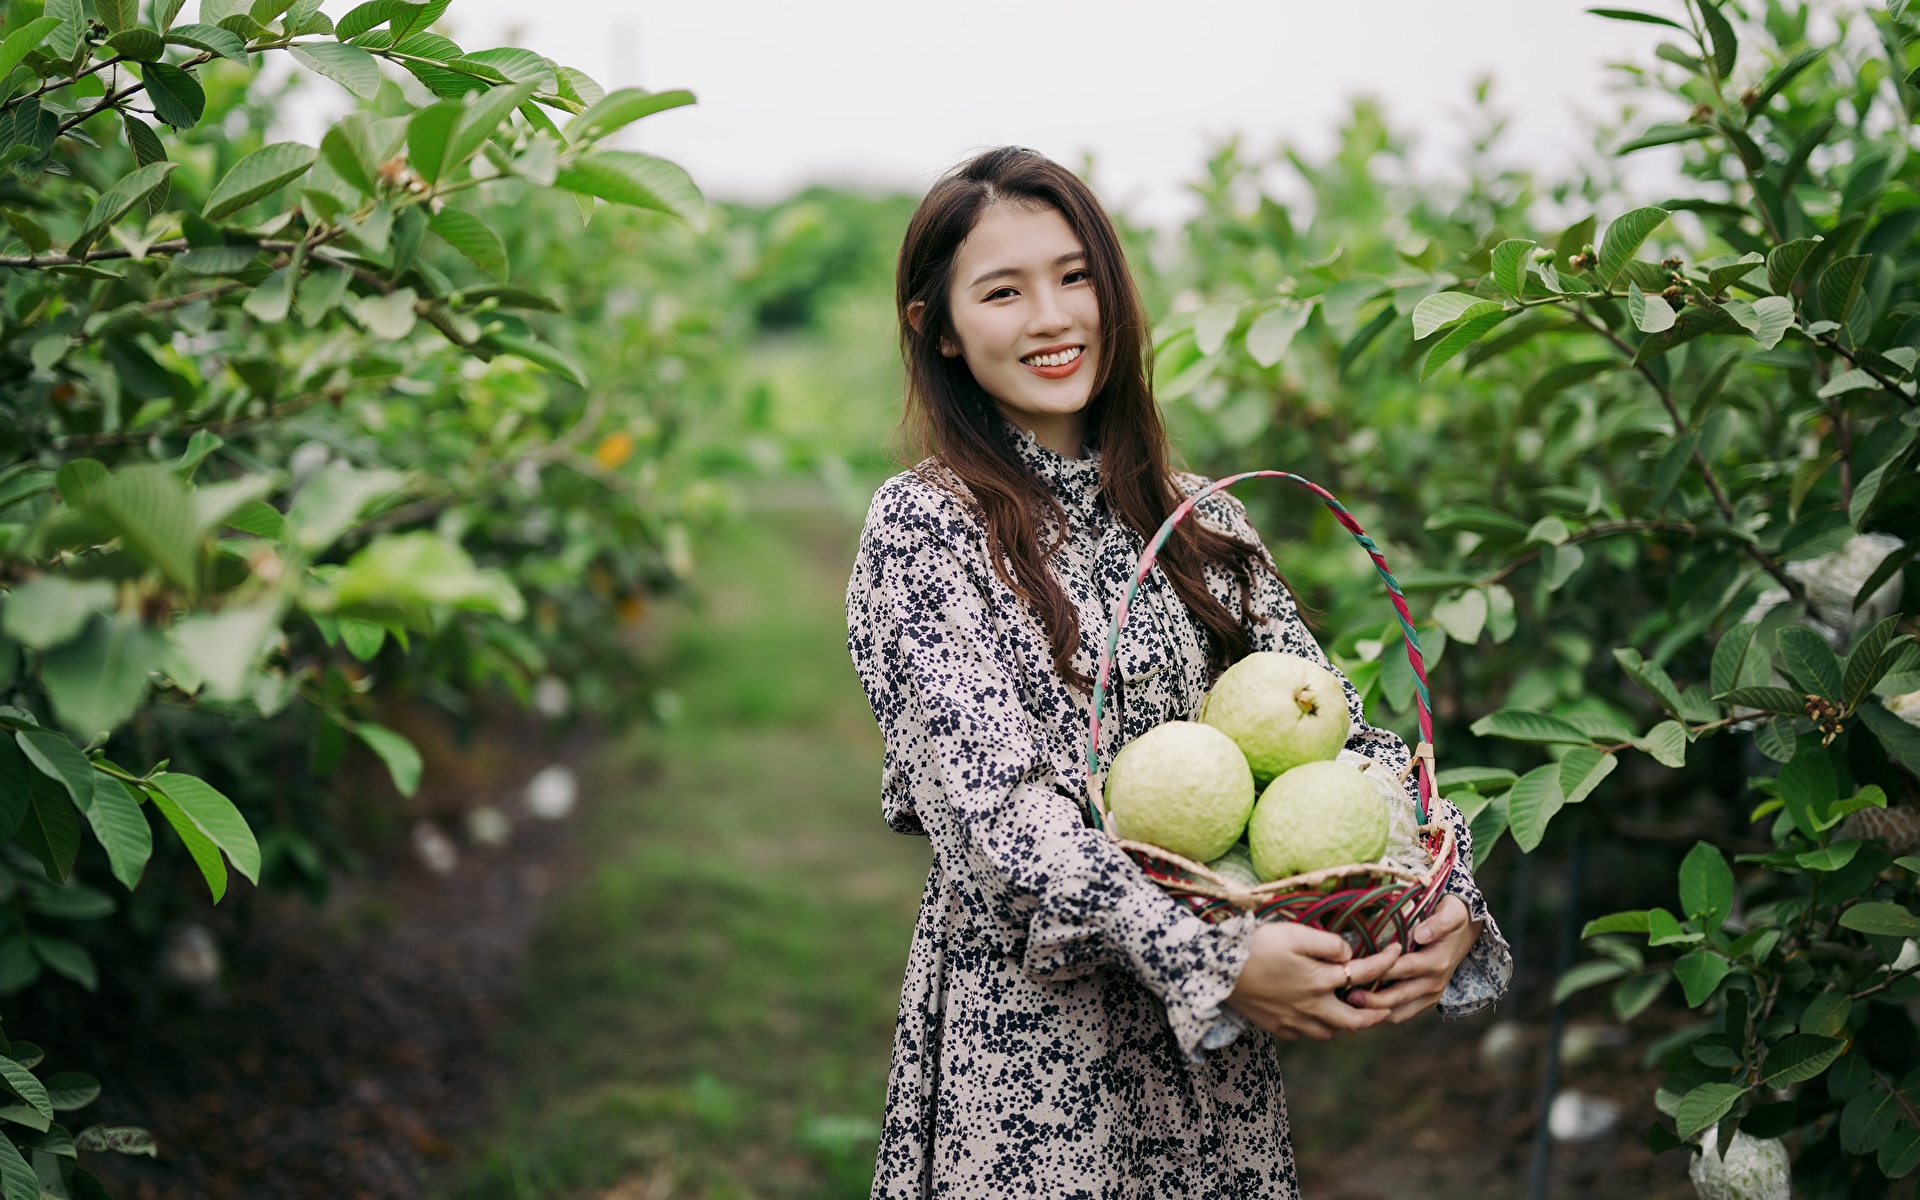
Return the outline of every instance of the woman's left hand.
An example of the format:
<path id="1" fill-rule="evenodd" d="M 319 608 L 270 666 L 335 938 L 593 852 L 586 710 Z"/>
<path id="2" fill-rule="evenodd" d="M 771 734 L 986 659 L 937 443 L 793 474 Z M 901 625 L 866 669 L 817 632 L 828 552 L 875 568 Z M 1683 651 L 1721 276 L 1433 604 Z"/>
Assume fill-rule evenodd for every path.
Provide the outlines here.
<path id="1" fill-rule="evenodd" d="M 1386 1023 L 1396 1024 L 1405 1022 L 1437 1004 L 1455 970 L 1468 954 L 1480 933 L 1481 923 L 1470 921 L 1466 904 L 1457 896 L 1447 894 L 1429 916 L 1416 927 L 1413 940 L 1418 949 L 1405 954 L 1387 970 L 1373 990 L 1353 990 L 1347 1000 L 1355 1006 L 1374 1010 L 1391 1009 Z"/>

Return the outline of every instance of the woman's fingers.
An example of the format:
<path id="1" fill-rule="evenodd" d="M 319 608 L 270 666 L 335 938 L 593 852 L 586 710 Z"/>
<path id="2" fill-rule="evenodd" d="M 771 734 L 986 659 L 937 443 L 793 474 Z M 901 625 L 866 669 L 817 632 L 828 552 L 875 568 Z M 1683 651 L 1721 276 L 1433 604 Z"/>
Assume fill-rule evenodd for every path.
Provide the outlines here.
<path id="1" fill-rule="evenodd" d="M 1290 941 L 1292 950 L 1302 956 L 1336 964 L 1346 963 L 1353 958 L 1353 952 L 1343 937 L 1332 933 L 1299 925 L 1287 926 L 1291 933 Z"/>
<path id="2" fill-rule="evenodd" d="M 1391 944 L 1387 948 L 1372 955 L 1356 959 L 1345 965 L 1345 979 L 1355 985 L 1369 984 L 1386 976 L 1403 956 L 1399 944 Z"/>
<path id="3" fill-rule="evenodd" d="M 1438 974 L 1447 968 L 1446 955 L 1440 949 L 1429 949 L 1404 954 L 1385 971 L 1382 977 L 1384 983 Z"/>
<path id="4" fill-rule="evenodd" d="M 1434 913 L 1416 926 L 1414 933 L 1414 944 L 1424 946 L 1431 945 L 1445 938 L 1463 926 L 1467 921 L 1469 915 L 1465 903 L 1455 896 L 1447 896 L 1442 899 Z"/>

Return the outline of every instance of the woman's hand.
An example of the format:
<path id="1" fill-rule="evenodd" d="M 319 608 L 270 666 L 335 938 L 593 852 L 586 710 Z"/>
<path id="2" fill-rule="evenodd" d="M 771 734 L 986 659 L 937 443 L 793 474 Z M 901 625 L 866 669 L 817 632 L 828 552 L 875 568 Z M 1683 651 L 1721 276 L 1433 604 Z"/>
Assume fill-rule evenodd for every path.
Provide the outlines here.
<path id="1" fill-rule="evenodd" d="M 1227 1002 L 1243 1016 L 1279 1039 L 1294 1040 L 1304 1035 L 1324 1042 L 1336 1033 L 1368 1028 L 1390 1018 L 1388 1010 L 1366 1010 L 1341 1000 L 1336 990 L 1378 981 L 1402 955 L 1397 944 L 1372 956 L 1357 959 L 1344 939 L 1334 934 L 1291 923 L 1261 924 L 1254 930 L 1251 953 Z"/>
<path id="2" fill-rule="evenodd" d="M 1467 905 L 1456 895 L 1446 895 L 1431 915 L 1415 928 L 1414 940 L 1419 949 L 1400 957 L 1382 974 L 1381 981 L 1385 986 L 1377 990 L 1350 992 L 1348 1002 L 1356 1007 L 1384 1015 L 1388 1023 L 1403 1023 L 1437 1004 L 1456 968 L 1471 950 L 1480 933 L 1481 923 L 1469 921 Z"/>

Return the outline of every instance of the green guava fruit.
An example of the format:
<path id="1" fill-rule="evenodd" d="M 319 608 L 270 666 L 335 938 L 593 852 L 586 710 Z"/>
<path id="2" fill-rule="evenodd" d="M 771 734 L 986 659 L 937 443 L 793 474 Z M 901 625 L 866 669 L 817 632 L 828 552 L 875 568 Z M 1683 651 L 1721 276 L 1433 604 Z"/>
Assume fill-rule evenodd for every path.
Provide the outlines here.
<path id="1" fill-rule="evenodd" d="M 1303 763 L 1331 759 L 1345 746 L 1351 727 L 1344 688 L 1333 672 L 1299 655 L 1257 651 L 1234 664 L 1214 684 L 1201 708 L 1199 720 L 1228 734 L 1244 753 L 1257 781 L 1262 784 Z"/>
<path id="2" fill-rule="evenodd" d="M 1389 831 L 1389 805 L 1378 786 L 1355 765 L 1320 760 L 1296 766 L 1273 780 L 1260 797 L 1249 822 L 1248 836 L 1253 864 L 1261 880 L 1267 881 L 1334 866 L 1377 861 L 1385 849 Z"/>
<path id="3" fill-rule="evenodd" d="M 1228 882 L 1247 888 L 1252 888 L 1263 882 L 1254 868 L 1248 847 L 1243 843 L 1237 843 L 1223 855 L 1206 863 L 1207 867 Z"/>
<path id="4" fill-rule="evenodd" d="M 1106 802 L 1117 832 L 1122 838 L 1149 843 L 1201 863 L 1219 856 L 1239 839 L 1255 800 L 1254 781 L 1244 756 L 1230 738 L 1212 727 L 1180 720 L 1156 726 L 1122 748 L 1108 771 L 1105 787 Z"/>

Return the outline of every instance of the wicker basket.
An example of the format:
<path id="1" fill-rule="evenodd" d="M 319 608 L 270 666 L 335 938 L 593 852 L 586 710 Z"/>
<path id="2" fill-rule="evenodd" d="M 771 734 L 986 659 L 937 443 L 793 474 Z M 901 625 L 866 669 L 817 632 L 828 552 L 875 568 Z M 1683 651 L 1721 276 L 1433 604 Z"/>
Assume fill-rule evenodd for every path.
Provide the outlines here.
<path id="1" fill-rule="evenodd" d="M 1141 555 L 1132 581 L 1114 609 L 1092 694 L 1086 758 L 1087 805 L 1090 821 L 1124 848 L 1154 882 L 1205 919 L 1219 921 L 1249 911 L 1260 921 L 1295 921 L 1342 935 L 1362 953 L 1372 953 L 1394 942 L 1411 949 L 1413 928 L 1436 904 L 1456 861 L 1457 847 L 1450 825 L 1431 821 L 1434 775 L 1431 710 L 1423 658 L 1404 597 L 1378 548 L 1336 498 L 1313 482 L 1288 472 L 1261 469 L 1220 479 L 1187 498 L 1163 523 Z M 1275 880 L 1250 888 L 1226 879 L 1199 863 L 1149 844 L 1122 839 L 1113 832 L 1099 778 L 1100 726 L 1120 637 L 1132 602 L 1173 530 L 1205 498 L 1254 477 L 1282 479 L 1296 483 L 1320 498 L 1368 554 L 1386 586 L 1403 630 L 1405 650 L 1413 670 L 1421 740 L 1408 766 L 1417 772 L 1418 842 L 1430 861 L 1422 872 L 1383 862 L 1343 865 Z"/>

